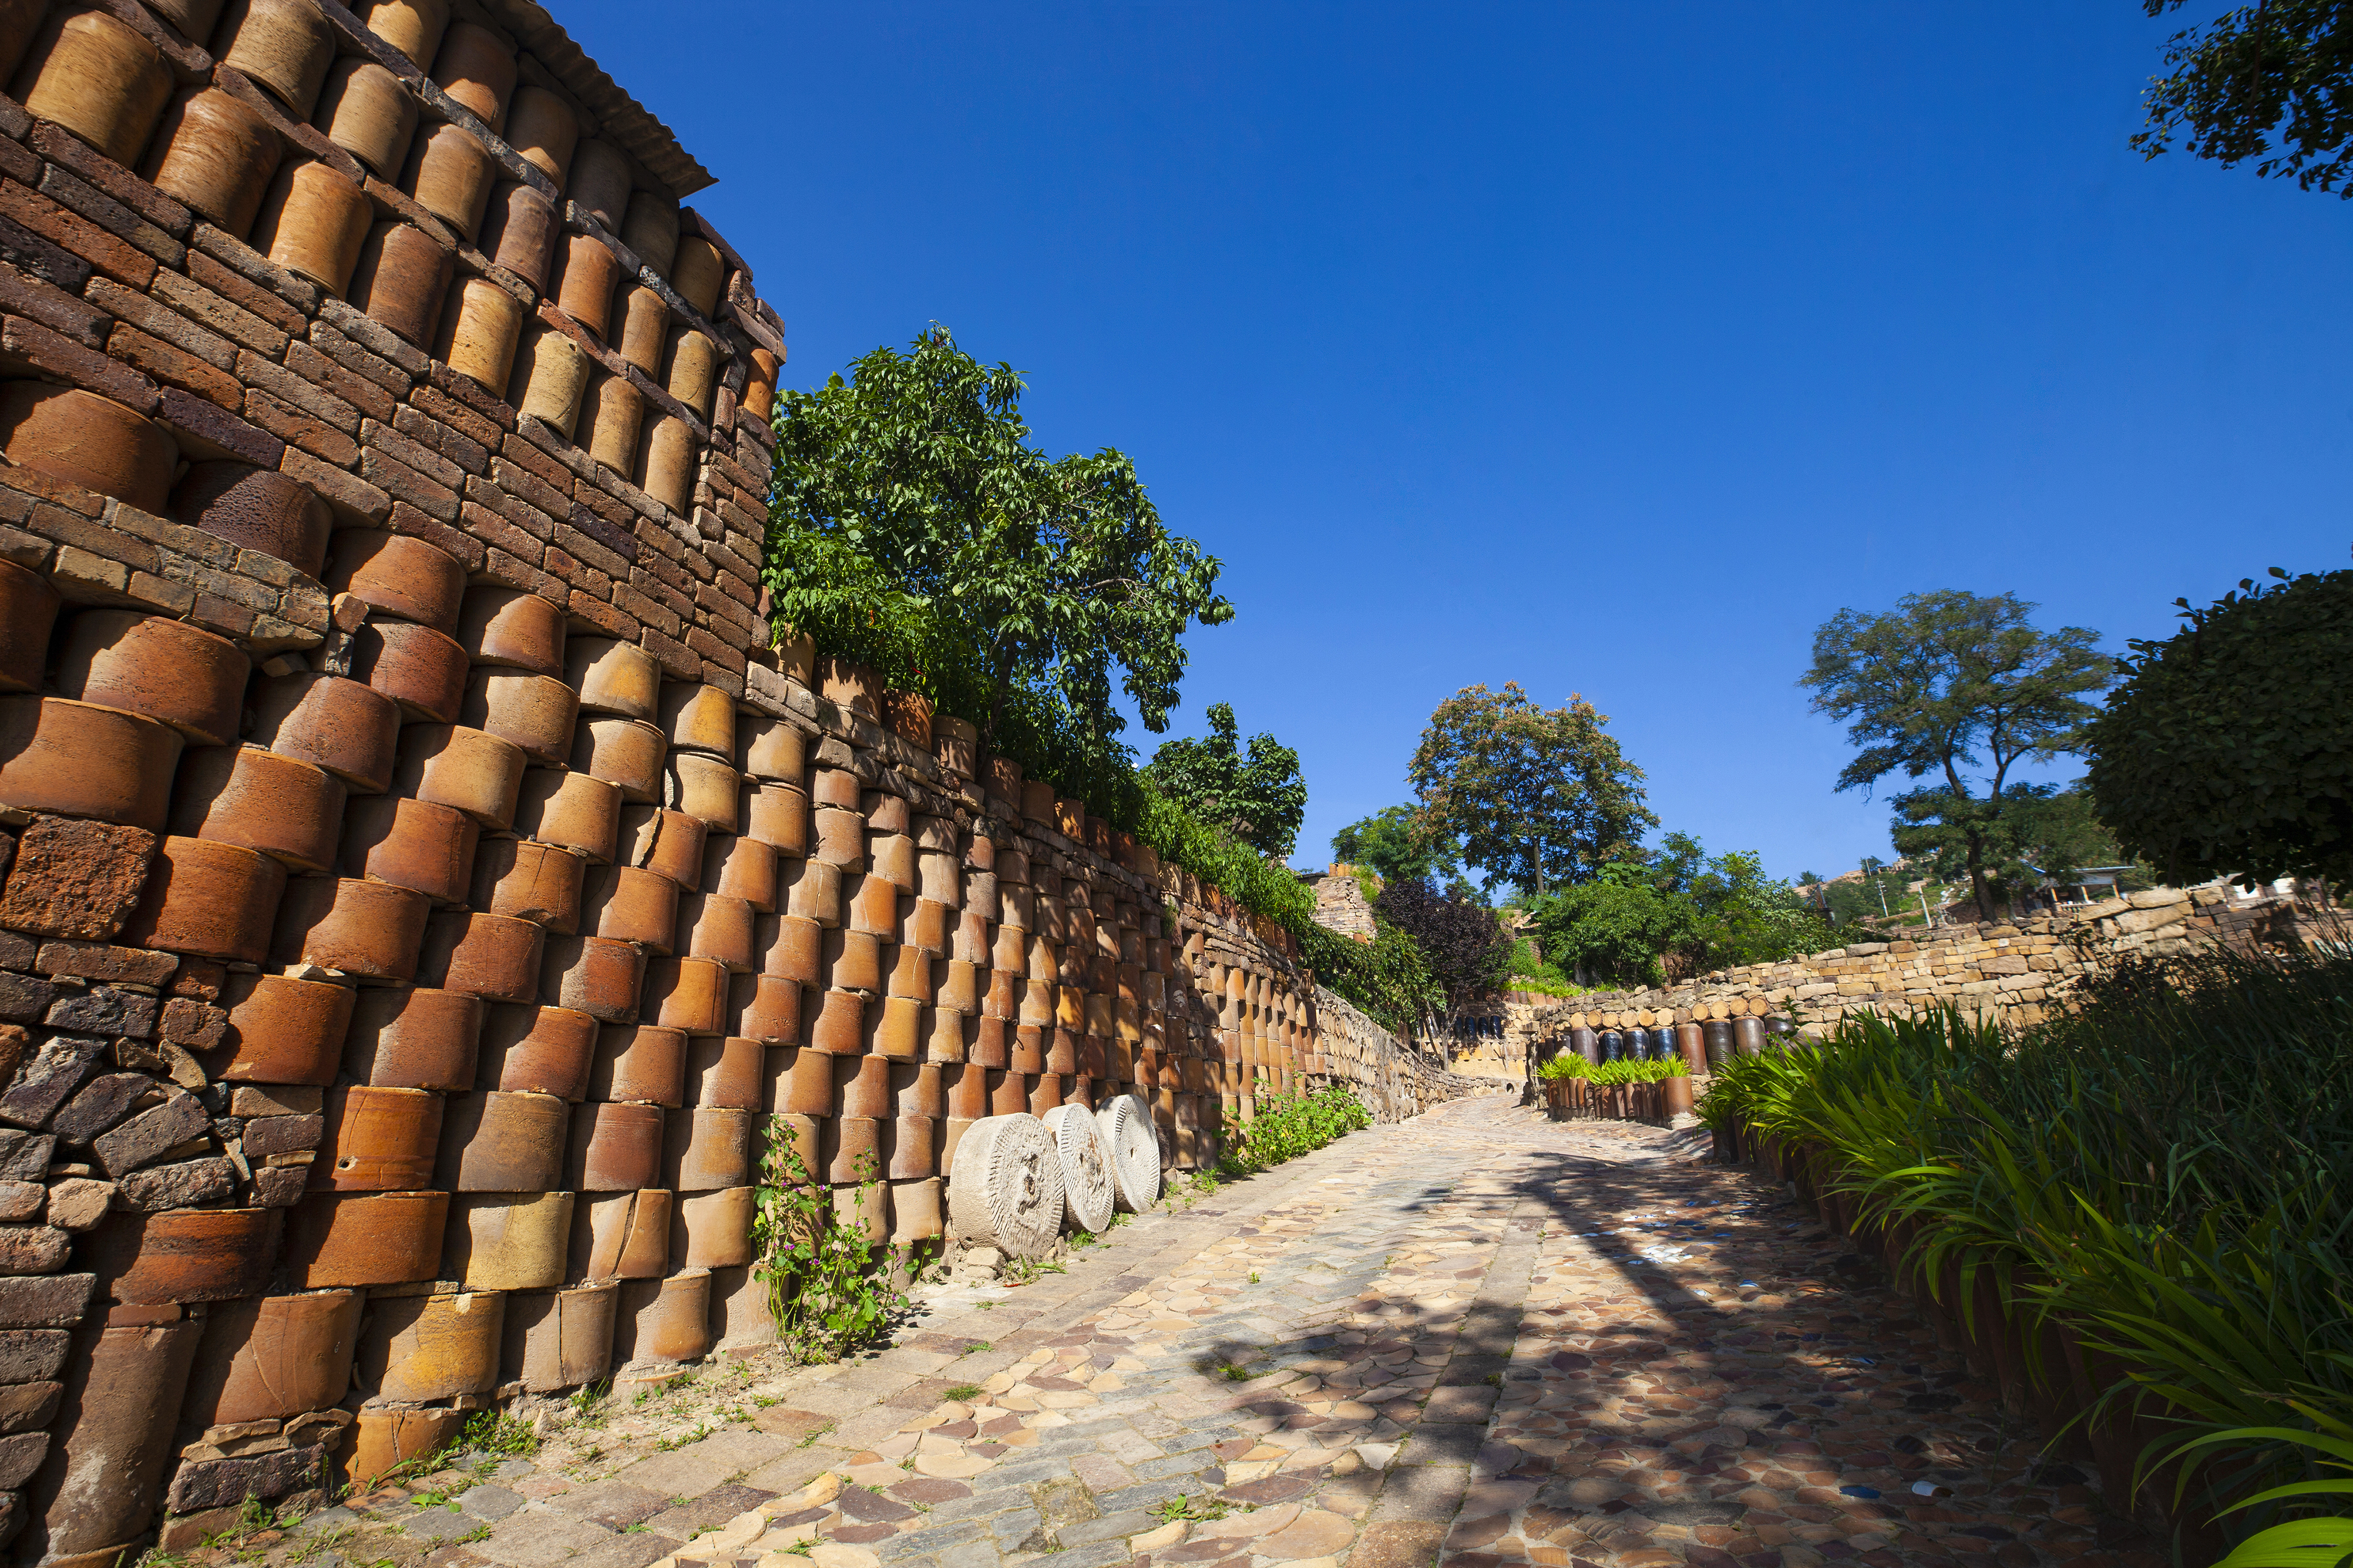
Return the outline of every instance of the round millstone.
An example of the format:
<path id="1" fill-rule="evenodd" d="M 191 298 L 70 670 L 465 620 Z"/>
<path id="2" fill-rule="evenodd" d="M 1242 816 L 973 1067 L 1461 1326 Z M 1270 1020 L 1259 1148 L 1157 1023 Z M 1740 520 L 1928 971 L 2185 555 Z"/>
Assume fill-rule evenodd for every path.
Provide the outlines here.
<path id="1" fill-rule="evenodd" d="M 1068 1216 L 1073 1225 L 1093 1234 L 1107 1229 L 1114 1211 L 1114 1184 L 1110 1152 L 1093 1112 L 1082 1104 L 1068 1103 L 1050 1110 L 1042 1120 L 1057 1142 Z"/>
<path id="2" fill-rule="evenodd" d="M 1039 1120 L 1024 1112 L 984 1119 L 974 1123 L 958 1143 L 949 1180 L 950 1225 L 955 1235 L 965 1242 L 995 1246 L 1016 1258 L 1038 1258 L 1050 1249 L 1060 1234 L 1064 1205 L 1061 1163 L 1053 1136 Z"/>
<path id="3" fill-rule="evenodd" d="M 1156 1201 L 1160 1192 L 1161 1168 L 1158 1137 L 1147 1107 L 1134 1094 L 1114 1098 L 1103 1111 L 1108 1120 L 1103 1131 L 1111 1153 L 1117 1208 L 1129 1212 L 1144 1212 Z"/>

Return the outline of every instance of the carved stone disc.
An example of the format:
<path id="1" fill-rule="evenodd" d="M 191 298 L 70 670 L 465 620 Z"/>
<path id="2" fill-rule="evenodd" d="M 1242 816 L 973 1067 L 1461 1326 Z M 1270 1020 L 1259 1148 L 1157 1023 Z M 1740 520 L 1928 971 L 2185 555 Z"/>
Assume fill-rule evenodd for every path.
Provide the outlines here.
<path id="1" fill-rule="evenodd" d="M 1043 1121 L 1055 1139 L 1060 1158 L 1068 1215 L 1074 1225 L 1091 1233 L 1100 1233 L 1108 1227 L 1114 1210 L 1114 1181 L 1109 1147 L 1101 1131 L 1094 1113 L 1082 1104 L 1068 1103 L 1048 1111 Z"/>
<path id="2" fill-rule="evenodd" d="M 1014 1258 L 1038 1258 L 1050 1249 L 1060 1233 L 1064 1205 L 1061 1164 L 1053 1136 L 1035 1116 L 1019 1112 L 976 1121 L 958 1143 L 949 1180 L 950 1226 L 957 1237 L 970 1244 L 997 1247 Z"/>
<path id="3" fill-rule="evenodd" d="M 1143 1212 L 1156 1201 L 1160 1192 L 1161 1168 L 1158 1137 L 1147 1107 L 1134 1094 L 1114 1098 L 1103 1113 L 1108 1120 L 1103 1131 L 1111 1152 L 1117 1208 L 1129 1212 Z"/>

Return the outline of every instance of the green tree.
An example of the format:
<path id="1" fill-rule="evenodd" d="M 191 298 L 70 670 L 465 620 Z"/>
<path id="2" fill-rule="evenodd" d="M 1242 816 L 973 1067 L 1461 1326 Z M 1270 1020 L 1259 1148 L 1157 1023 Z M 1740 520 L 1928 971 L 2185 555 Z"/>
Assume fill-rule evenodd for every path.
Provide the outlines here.
<path id="1" fill-rule="evenodd" d="M 1540 896 L 1553 887 L 1588 880 L 1614 858 L 1638 846 L 1642 831 L 1658 824 L 1645 804 L 1641 770 L 1624 758 L 1604 716 L 1578 695 L 1557 710 L 1540 710 L 1515 681 L 1493 693 L 1482 685 L 1464 689 L 1438 706 L 1425 730 L 1408 771 L 1430 830 L 1459 836 L 1465 862 Z"/>
<path id="2" fill-rule="evenodd" d="M 1385 882 L 1419 879 L 1437 884 L 1449 883 L 1459 876 L 1460 844 L 1452 835 L 1429 831 L 1416 807 L 1401 805 L 1388 807 L 1343 827 L 1330 841 L 1335 860 L 1370 869 Z"/>
<path id="3" fill-rule="evenodd" d="M 1988 816 L 1981 830 L 1989 881 L 2000 902 L 2010 906 L 2039 889 L 2045 877 L 2063 885 L 2084 867 L 2118 865 L 2121 852 L 2113 836 L 2097 819 L 2087 792 L 2044 784 L 2015 784 L 2007 787 L 2000 815 Z M 1966 874 L 1968 842 L 1962 826 L 1991 803 L 1951 801 L 1942 791 L 1923 791 L 1905 796 L 1892 837 L 1898 852 L 1940 879 L 1954 880 Z M 1990 907 L 1979 904 L 1980 918 L 1991 915 Z"/>
<path id="4" fill-rule="evenodd" d="M 1602 867 L 1598 875 L 1538 900 L 1531 914 L 1547 959 L 1579 980 L 1629 985 L 1659 984 L 1664 978 L 1661 960 L 1690 935 L 1693 911 L 1688 901 L 1663 889 L 1640 861 L 1623 860 Z"/>
<path id="5" fill-rule="evenodd" d="M 2153 159 L 2179 144 L 2191 153 L 2232 166 L 2253 157 L 2259 177 L 2294 177 L 2303 189 L 2344 189 L 2353 169 L 2353 5 L 2345 0 L 2263 0 L 2226 11 L 2211 23 L 2180 30 L 2166 45 L 2166 74 L 2153 79 L 2145 95 L 2148 126 L 2133 138 L 2133 145 Z M 2142 0 L 2142 8 L 2151 18 L 2179 8 L 2187 0 Z"/>
<path id="6" fill-rule="evenodd" d="M 778 619 L 813 636 L 827 652 L 875 664 L 887 679 L 980 724 L 993 749 L 1017 707 L 1068 721 L 1086 746 L 1107 752 L 1125 724 L 1113 704 L 1115 683 L 1152 732 L 1165 731 L 1186 665 L 1185 631 L 1229 620 L 1234 610 L 1216 590 L 1221 563 L 1166 528 L 1127 457 L 1113 449 L 1050 458 L 1031 445 L 1018 405 L 1024 383 L 1008 363 L 984 367 L 934 324 L 902 353 L 881 346 L 814 392 L 780 391 L 774 418 L 777 445 L 765 574 Z"/>
<path id="7" fill-rule="evenodd" d="M 1502 979 L 1512 945 L 1493 911 L 1471 900 L 1459 889 L 1441 895 L 1426 879 L 1408 878 L 1389 881 L 1374 905 L 1376 917 L 1409 936 L 1443 992 L 1448 1005 L 1458 1012 L 1495 990 Z"/>
<path id="8" fill-rule="evenodd" d="M 2185 627 L 2166 640 L 2136 640 L 2120 667 L 2126 676 L 2088 732 L 2092 757 L 2086 783 L 2099 817 L 2114 828 L 2126 850 L 2147 858 L 2176 883 L 2232 873 L 2251 884 L 2289 875 L 2353 882 L 2353 710 L 2345 699 L 2353 672 L 2353 570 L 2290 575 L 2275 568 L 2266 585 L 2242 579 L 2237 590 L 2202 610 L 2181 605 Z"/>
<path id="9" fill-rule="evenodd" d="M 1873 615 L 1845 608 L 1817 630 L 1811 667 L 1799 684 L 1813 689 L 1812 710 L 1844 722 L 1859 753 L 1839 774 L 1837 789 L 1869 788 L 1892 773 L 1939 782 L 1893 797 L 1899 826 L 1938 826 L 1956 835 L 1978 908 L 1992 910 L 1992 878 L 2004 841 L 2003 817 L 2018 804 L 2009 774 L 2022 762 L 2049 760 L 2081 749 L 2083 726 L 2099 711 L 2085 697 L 2109 685 L 2113 664 L 2096 650 L 2097 632 L 2075 626 L 2045 633 L 2029 624 L 2031 606 L 2011 595 L 1980 596 L 1959 590 L 1905 595 L 1893 613 Z"/>
<path id="10" fill-rule="evenodd" d="M 1146 782 L 1208 824 L 1271 859 L 1287 858 L 1295 841 L 1308 795 L 1296 752 L 1264 731 L 1250 738 L 1246 755 L 1240 748 L 1236 717 L 1230 705 L 1218 701 L 1206 710 L 1211 734 L 1203 740 L 1181 739 L 1162 743 L 1145 773 Z"/>

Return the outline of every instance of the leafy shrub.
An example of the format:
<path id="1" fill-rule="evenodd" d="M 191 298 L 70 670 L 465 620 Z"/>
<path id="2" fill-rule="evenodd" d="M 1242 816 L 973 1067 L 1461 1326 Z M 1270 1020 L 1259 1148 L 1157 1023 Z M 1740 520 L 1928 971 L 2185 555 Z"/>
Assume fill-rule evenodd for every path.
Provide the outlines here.
<path id="1" fill-rule="evenodd" d="M 1666 1079 L 1689 1076 L 1689 1067 L 1679 1056 L 1664 1059 L 1644 1058 L 1593 1063 L 1574 1053 L 1564 1051 L 1542 1065 L 1537 1071 L 1537 1079 L 1547 1081 L 1582 1078 L 1599 1084 L 1652 1082 Z"/>
<path id="2" fill-rule="evenodd" d="M 1318 1149 L 1346 1133 L 1370 1125 L 1370 1115 L 1349 1086 L 1333 1085 L 1305 1097 L 1261 1097 L 1252 1120 L 1230 1133 L 1219 1163 L 1230 1174 L 1262 1170 Z"/>
<path id="3" fill-rule="evenodd" d="M 840 1222 L 831 1189 L 817 1182 L 799 1155 L 791 1129 L 780 1116 L 770 1118 L 754 1219 L 754 1272 L 767 1286 L 770 1309 L 786 1353 L 801 1365 L 836 1360 L 880 1337 L 907 1300 L 890 1282 L 902 1259 L 898 1247 L 871 1247 L 859 1227 Z M 882 1198 L 871 1154 L 860 1157 L 856 1202 L 860 1212 Z"/>

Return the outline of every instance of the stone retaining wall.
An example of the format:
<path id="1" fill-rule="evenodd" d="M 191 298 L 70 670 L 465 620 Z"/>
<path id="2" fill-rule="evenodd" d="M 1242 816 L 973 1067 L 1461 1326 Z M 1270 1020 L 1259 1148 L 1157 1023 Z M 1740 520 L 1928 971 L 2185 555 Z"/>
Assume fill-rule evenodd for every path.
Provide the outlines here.
<path id="1" fill-rule="evenodd" d="M 1509 1035 L 1533 1042 L 1548 1039 L 1567 1028 L 1646 1027 L 1751 1016 L 1787 1018 L 1805 1033 L 1824 1033 L 1844 1016 L 1865 1009 L 1896 1016 L 1950 1003 L 2018 1026 L 2036 1022 L 2056 1007 L 2087 976 L 2131 953 L 2164 955 L 2201 942 L 2297 942 L 2320 934 L 2327 920 L 2307 907 L 2277 897 L 2242 898 L 2219 883 L 2193 889 L 2158 889 L 2015 924 L 1991 922 L 1926 930 L 1909 940 L 1862 943 L 1778 963 L 1743 966 L 1672 985 L 1554 998 L 1521 994 L 1511 998 Z"/>
<path id="2" fill-rule="evenodd" d="M 971 732 L 769 630 L 758 575 L 782 327 L 734 250 L 681 199 L 709 176 L 529 0 L 375 3 L 364 18 L 325 0 L 0 0 L 0 1539 L 24 1562 L 109 1567 L 168 1514 L 167 1545 L 220 1528 L 247 1498 L 301 1502 L 431 1449 L 499 1399 L 605 1379 L 662 1379 L 692 1360 L 773 1339 L 748 1224 L 772 1116 L 843 1215 L 877 1242 L 939 1243 L 943 1177 L 965 1128 L 988 1115 L 1141 1095 L 1176 1168 L 1205 1163 L 1259 1094 L 1345 1079 L 1398 1115 L 1452 1091 L 1320 1000 L 1283 939 L 1012 767 L 974 756 Z"/>

